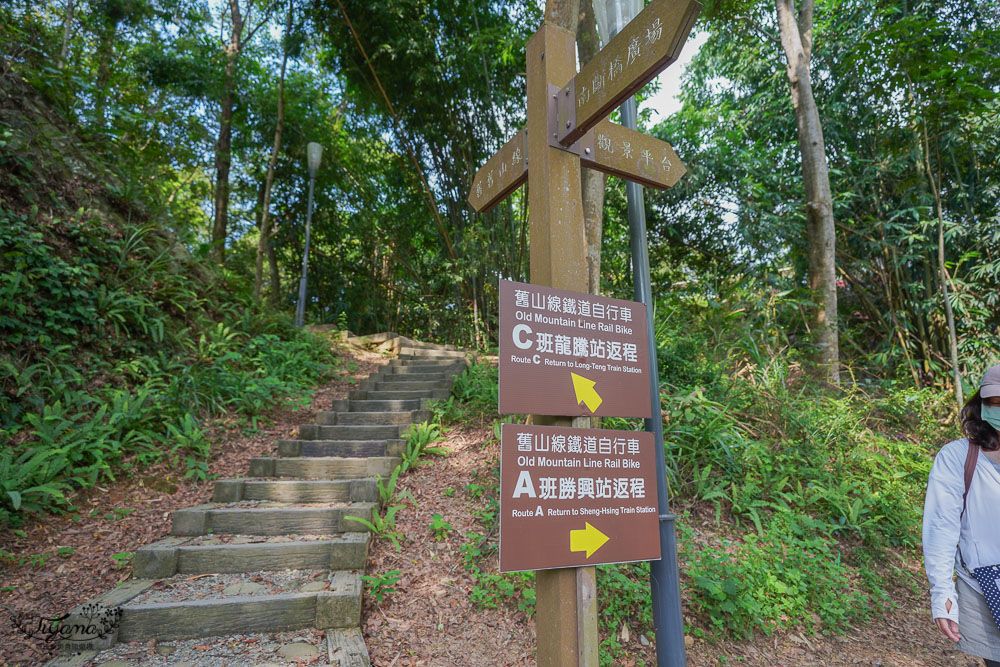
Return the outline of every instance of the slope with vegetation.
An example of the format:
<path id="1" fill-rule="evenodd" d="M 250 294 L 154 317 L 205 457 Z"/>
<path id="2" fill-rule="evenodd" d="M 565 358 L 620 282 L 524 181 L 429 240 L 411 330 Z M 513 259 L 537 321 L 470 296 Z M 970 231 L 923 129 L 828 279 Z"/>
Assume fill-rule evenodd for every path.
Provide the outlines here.
<path id="1" fill-rule="evenodd" d="M 128 164 L 115 159 L 109 143 L 84 141 L 15 70 L 0 71 L 0 439 L 7 444 L 0 451 L 0 523 L 22 524 L 27 512 L 70 508 L 72 492 L 168 458 L 188 477 L 205 478 L 210 450 L 203 431 L 207 419 L 232 412 L 250 421 L 286 396 L 300 396 L 328 372 L 329 352 L 318 341 L 292 327 L 287 317 L 253 305 L 245 285 L 191 252 L 167 206 L 131 184 Z"/>

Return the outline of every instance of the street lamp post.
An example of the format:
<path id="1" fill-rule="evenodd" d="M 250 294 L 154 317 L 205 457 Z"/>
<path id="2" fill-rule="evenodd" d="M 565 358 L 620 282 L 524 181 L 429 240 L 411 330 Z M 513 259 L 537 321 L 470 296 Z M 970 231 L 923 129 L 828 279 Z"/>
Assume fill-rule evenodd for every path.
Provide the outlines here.
<path id="1" fill-rule="evenodd" d="M 658 454 L 656 462 L 661 559 L 650 563 L 650 585 L 655 628 L 657 663 L 658 667 L 683 667 L 686 663 L 676 546 L 675 515 L 670 513 L 665 471 L 664 448 L 650 275 L 648 261 L 647 238 L 643 192 L 638 182 L 626 181 L 632 267 L 634 280 L 634 298 L 647 306 L 647 335 L 649 348 L 652 418 L 645 420 L 645 430 L 653 433 Z M 602 40 L 605 45 L 642 9 L 642 0 L 593 0 L 594 11 Z M 633 130 L 637 129 L 637 108 L 634 96 L 630 97 L 620 107 L 622 125 Z"/>
<path id="2" fill-rule="evenodd" d="M 308 198 L 306 232 L 301 274 L 295 320 L 295 325 L 299 327 L 303 326 L 307 283 L 307 269 L 311 230 L 311 220 L 313 205 L 313 197 L 315 177 L 320 164 L 323 148 L 320 144 L 311 141 L 307 146 L 307 159 L 310 178 Z"/>

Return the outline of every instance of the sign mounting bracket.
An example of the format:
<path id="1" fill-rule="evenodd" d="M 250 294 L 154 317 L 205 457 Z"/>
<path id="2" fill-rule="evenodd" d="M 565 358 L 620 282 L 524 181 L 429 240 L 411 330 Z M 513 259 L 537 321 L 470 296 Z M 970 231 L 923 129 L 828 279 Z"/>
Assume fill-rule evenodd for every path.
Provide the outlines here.
<path id="1" fill-rule="evenodd" d="M 566 123 L 572 123 L 572 120 L 568 121 L 563 117 L 565 109 L 572 105 L 559 104 L 559 98 L 563 90 L 553 84 L 548 84 L 548 143 L 549 147 L 556 148 L 580 156 L 580 144 L 579 140 L 568 146 L 559 141 L 562 128 L 569 127 Z"/>

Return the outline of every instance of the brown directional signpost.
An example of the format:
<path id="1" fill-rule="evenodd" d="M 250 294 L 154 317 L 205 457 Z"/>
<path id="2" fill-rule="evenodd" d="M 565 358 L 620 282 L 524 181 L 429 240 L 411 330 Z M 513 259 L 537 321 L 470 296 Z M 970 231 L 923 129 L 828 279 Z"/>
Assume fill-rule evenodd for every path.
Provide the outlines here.
<path id="1" fill-rule="evenodd" d="M 565 428 L 512 424 L 503 424 L 501 440 L 500 532 L 500 571 L 539 570 L 660 559 L 656 500 L 655 455 L 653 434 L 644 432 Z"/>
<path id="2" fill-rule="evenodd" d="M 505 413 L 582 416 L 651 417 L 646 308 L 640 303 L 516 282 L 500 280 L 499 372 L 500 376 L 499 411 Z"/>
<path id="3" fill-rule="evenodd" d="M 624 178 L 652 188 L 665 189 L 677 183 L 687 171 L 669 143 L 610 122 L 603 119 L 574 146 L 571 152 L 579 156 L 581 166 Z M 485 212 L 502 201 L 528 179 L 526 140 L 526 132 L 523 128 L 477 171 L 468 200 L 476 212 Z"/>
<path id="4" fill-rule="evenodd" d="M 676 183 L 686 170 L 669 144 L 606 121 L 607 115 L 677 58 L 701 7 L 695 0 L 653 0 L 577 74 L 574 34 L 554 24 L 555 7 L 547 3 L 545 22 L 527 44 L 527 124 L 475 174 L 468 200 L 475 211 L 486 211 L 527 181 L 529 186 L 530 286 L 509 288 L 541 293 L 547 288 L 578 293 L 570 297 L 559 291 L 544 291 L 547 296 L 608 305 L 610 300 L 587 295 L 586 248 L 580 187 L 580 164 L 661 190 Z M 638 363 L 640 347 L 648 352 L 648 336 L 641 335 L 642 345 L 628 338 L 637 336 L 638 325 L 631 334 L 600 330 L 601 336 L 585 334 L 555 320 L 533 320 L 530 333 L 513 325 L 508 333 L 511 344 L 532 345 L 530 362 L 512 362 L 526 368 L 536 366 L 534 356 L 539 355 L 538 371 L 557 369 L 563 374 L 555 379 L 560 407 L 545 411 L 543 401 L 533 401 L 517 409 L 533 413 L 533 428 L 589 426 L 587 415 L 623 416 L 609 383 L 635 374 L 646 383 L 645 399 L 637 395 L 630 403 L 647 405 L 644 416 L 650 415 L 649 368 Z M 553 567 L 536 573 L 537 663 L 540 667 L 598 664 L 596 573 L 591 565 L 604 548 L 611 554 L 611 536 L 592 520 L 572 528 L 561 544 L 572 558 L 549 565 L 506 560 L 504 567 Z M 508 369 L 501 374 L 501 403 L 529 389 L 531 382 Z M 601 342 L 606 356 L 610 343 L 637 344 L 635 362 L 599 359 Z M 537 472 L 539 478 L 572 480 L 578 497 L 581 480 L 591 479 L 587 472 L 570 465 L 563 474 Z M 620 516 L 651 515 L 614 498 L 614 480 L 610 500 L 598 507 L 619 508 Z M 649 489 L 646 474 L 594 475 L 593 479 L 624 479 Z M 608 370 L 569 368 L 568 362 L 622 366 L 621 372 Z M 554 353 L 556 334 L 570 338 L 570 355 Z M 573 337 L 587 338 L 588 355 L 572 355 Z M 546 434 L 530 430 L 509 431 L 505 426 L 504 439 Z M 625 560 L 655 558 L 641 549 L 626 549 Z M 585 512 L 590 505 L 574 501 L 571 507 L 554 504 L 552 509 Z M 537 346 L 549 344 L 537 334 L 552 334 L 553 353 L 539 352 Z M 513 503 L 520 471 L 535 469 L 526 463 L 516 474 L 509 501 Z M 567 362 L 567 366 L 545 365 L 544 359 Z M 516 501 L 528 500 L 528 491 L 522 487 Z M 655 518 L 661 522 L 665 503 L 661 502 Z M 598 346 L 593 356 L 588 350 L 592 340 Z M 641 370 L 638 374 L 623 370 L 625 365 Z M 595 529 L 609 540 L 594 549 L 601 539 Z M 645 305 L 635 304 L 645 321 Z M 643 456 L 628 459 L 643 465 Z M 558 317 L 570 320 L 564 308 Z"/>
<path id="5" fill-rule="evenodd" d="M 558 139 L 562 145 L 569 146 L 678 58 L 702 5 L 693 0 L 653 0 L 640 12 L 574 77 L 558 92 Z"/>

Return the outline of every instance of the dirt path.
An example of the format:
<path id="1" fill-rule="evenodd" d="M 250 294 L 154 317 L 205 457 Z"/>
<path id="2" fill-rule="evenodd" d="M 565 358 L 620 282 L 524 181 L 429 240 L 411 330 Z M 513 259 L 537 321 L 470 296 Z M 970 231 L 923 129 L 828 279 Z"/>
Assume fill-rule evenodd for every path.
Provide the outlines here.
<path id="1" fill-rule="evenodd" d="M 448 458 L 431 457 L 415 471 L 403 477 L 398 488 L 398 494 L 411 493 L 416 502 L 396 515 L 396 527 L 407 537 L 399 553 L 387 539 L 374 542 L 369 561 L 369 574 L 379 574 L 397 570 L 401 572 L 396 592 L 378 604 L 367 594 L 363 611 L 363 629 L 373 665 L 401 667 L 405 665 L 460 665 L 521 666 L 534 665 L 534 622 L 522 612 L 503 609 L 479 609 L 469 598 L 474 580 L 463 567 L 460 547 L 465 541 L 464 534 L 476 528 L 465 488 L 473 479 L 474 473 L 489 474 L 489 466 L 484 463 L 497 452 L 482 449 L 480 445 L 486 438 L 486 428 L 467 427 L 452 429 L 443 445 L 453 452 Z M 436 540 L 430 526 L 436 513 L 453 528 L 445 539 Z"/>
<path id="2" fill-rule="evenodd" d="M 28 520 L 23 528 L 28 536 L 22 538 L 9 529 L 0 531 L 0 548 L 19 557 L 50 553 L 41 566 L 0 564 L 0 656 L 0 665 L 38 665 L 55 655 L 55 641 L 29 638 L 14 626 L 12 616 L 4 608 L 36 616 L 57 617 L 129 578 L 131 571 L 127 556 L 141 546 L 169 535 L 171 511 L 211 500 L 212 482 L 191 483 L 162 463 L 131 478 L 120 478 L 116 483 L 104 484 L 79 494 L 70 500 L 80 508 L 74 515 L 44 516 Z M 218 424 L 209 434 L 216 456 L 210 465 L 210 472 L 222 478 L 246 476 L 251 457 L 274 455 L 276 439 L 291 438 L 300 424 L 312 422 L 316 411 L 330 409 L 333 400 L 347 397 L 347 392 L 387 360 L 380 355 L 346 347 L 341 351 L 357 364 L 350 373 L 317 388 L 308 408 L 281 407 L 264 416 L 270 424 L 253 434 L 243 435 L 233 422 Z M 58 556 L 59 547 L 73 549 L 67 557 Z"/>

